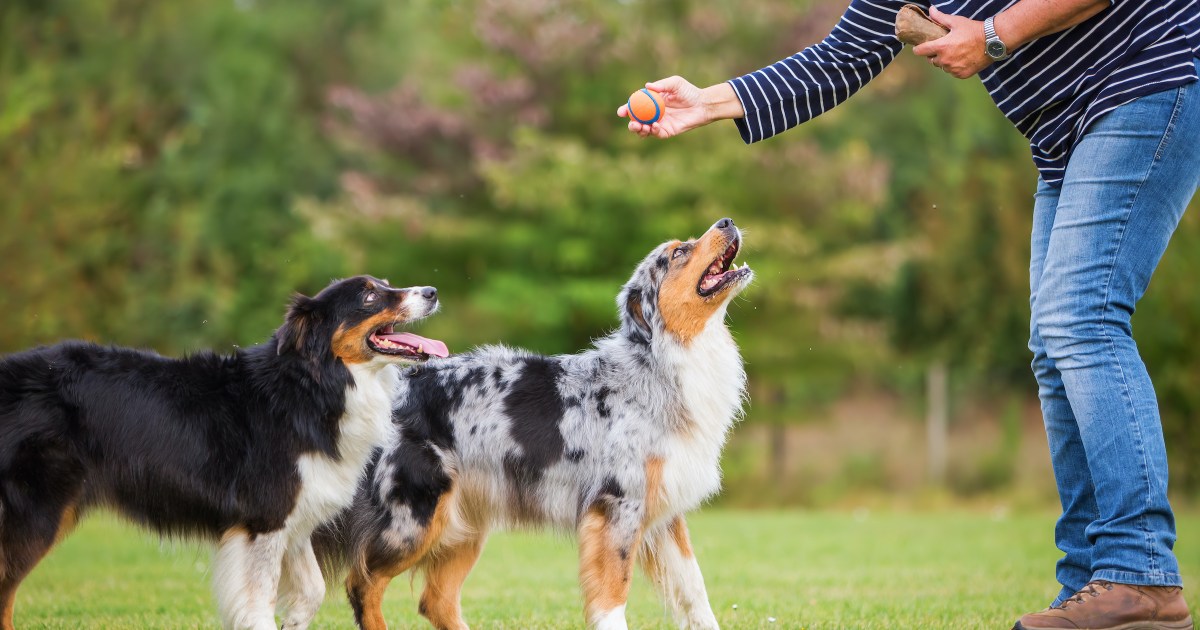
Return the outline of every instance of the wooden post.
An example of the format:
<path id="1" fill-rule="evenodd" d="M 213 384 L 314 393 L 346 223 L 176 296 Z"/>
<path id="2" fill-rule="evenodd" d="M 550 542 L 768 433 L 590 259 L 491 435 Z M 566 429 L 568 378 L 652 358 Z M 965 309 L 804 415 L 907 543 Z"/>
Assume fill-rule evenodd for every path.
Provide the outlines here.
<path id="1" fill-rule="evenodd" d="M 927 432 L 928 472 L 931 483 L 941 486 L 945 484 L 947 465 L 948 420 L 948 380 L 946 364 L 942 361 L 936 360 L 928 367 L 927 380 Z"/>

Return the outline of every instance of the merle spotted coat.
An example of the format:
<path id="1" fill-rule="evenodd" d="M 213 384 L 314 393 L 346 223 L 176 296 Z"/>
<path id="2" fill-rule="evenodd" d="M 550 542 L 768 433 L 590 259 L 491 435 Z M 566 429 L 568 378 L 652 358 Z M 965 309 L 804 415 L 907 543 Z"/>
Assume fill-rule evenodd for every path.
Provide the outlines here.
<path id="1" fill-rule="evenodd" d="M 357 622 L 366 629 L 385 628 L 380 601 L 390 578 L 415 567 L 427 576 L 419 610 L 438 628 L 465 628 L 459 605 L 459 588 L 479 555 L 489 530 L 509 527 L 550 526 L 578 533 L 580 547 L 580 572 L 588 623 L 601 628 L 625 628 L 624 606 L 633 564 L 639 560 L 683 627 L 717 627 L 682 517 L 720 489 L 719 457 L 727 432 L 741 411 L 745 378 L 740 355 L 724 321 L 727 304 L 753 277 L 749 268 L 730 267 L 740 243 L 740 231 L 724 218 L 698 240 L 664 242 L 643 260 L 618 297 L 621 327 L 579 355 L 543 356 L 506 347 L 486 347 L 407 370 L 401 378 L 392 416 L 396 432 L 391 446 L 372 459 L 353 506 L 334 525 L 318 533 L 318 552 L 331 564 L 348 568 L 347 589 Z"/>

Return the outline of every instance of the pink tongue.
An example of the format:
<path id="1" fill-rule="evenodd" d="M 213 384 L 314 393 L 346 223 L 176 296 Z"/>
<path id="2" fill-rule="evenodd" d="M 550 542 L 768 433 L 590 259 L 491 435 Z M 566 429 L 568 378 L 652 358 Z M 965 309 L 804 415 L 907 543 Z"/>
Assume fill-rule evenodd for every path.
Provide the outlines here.
<path id="1" fill-rule="evenodd" d="M 425 338 L 408 332 L 394 333 L 379 336 L 395 343 L 406 345 L 414 349 L 420 348 L 422 352 L 432 356 L 442 357 L 444 358 L 449 356 L 449 352 L 447 347 L 442 341 Z"/>

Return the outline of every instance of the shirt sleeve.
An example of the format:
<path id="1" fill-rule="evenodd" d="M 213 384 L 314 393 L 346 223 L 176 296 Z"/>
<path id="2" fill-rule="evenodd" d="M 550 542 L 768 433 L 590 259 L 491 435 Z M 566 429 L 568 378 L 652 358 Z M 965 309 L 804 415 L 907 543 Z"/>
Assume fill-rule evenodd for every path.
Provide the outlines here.
<path id="1" fill-rule="evenodd" d="M 729 81 L 742 104 L 746 116 L 734 120 L 743 140 L 748 144 L 771 137 L 813 118 L 845 100 L 882 71 L 903 48 L 895 34 L 895 20 L 898 9 L 909 2 L 905 0 L 853 0 L 830 34 L 821 42 L 767 67 Z"/>

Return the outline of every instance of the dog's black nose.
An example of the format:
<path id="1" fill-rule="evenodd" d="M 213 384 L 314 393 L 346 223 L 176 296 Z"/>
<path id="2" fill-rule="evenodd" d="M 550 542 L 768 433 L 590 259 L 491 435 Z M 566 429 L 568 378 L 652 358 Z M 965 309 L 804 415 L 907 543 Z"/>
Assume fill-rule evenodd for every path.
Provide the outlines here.
<path id="1" fill-rule="evenodd" d="M 719 229 L 724 229 L 733 226 L 734 224 L 733 220 L 729 218 L 721 218 L 714 226 Z"/>
<path id="2" fill-rule="evenodd" d="M 422 297 L 428 300 L 435 300 L 437 297 L 437 289 L 434 287 L 423 287 L 421 290 Z"/>

